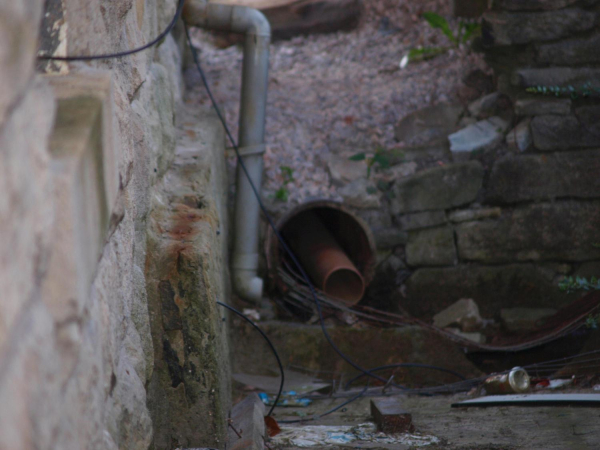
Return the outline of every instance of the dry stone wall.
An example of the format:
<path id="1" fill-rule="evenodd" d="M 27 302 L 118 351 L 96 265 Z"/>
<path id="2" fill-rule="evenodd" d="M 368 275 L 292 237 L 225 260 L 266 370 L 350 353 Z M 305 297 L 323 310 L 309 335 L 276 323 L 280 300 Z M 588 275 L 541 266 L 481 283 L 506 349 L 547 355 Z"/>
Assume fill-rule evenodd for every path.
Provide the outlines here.
<path id="1" fill-rule="evenodd" d="M 430 105 L 403 118 L 395 127 L 395 138 L 402 144 L 396 149 L 379 151 L 385 159 L 372 160 L 369 176 L 366 161 L 349 161 L 347 157 L 333 157 L 328 163 L 329 172 L 345 203 L 370 225 L 377 243 L 379 263 L 376 276 L 363 302 L 388 309 L 402 308 L 426 320 L 463 297 L 475 299 L 484 318 L 502 323 L 502 308 L 561 308 L 578 296 L 560 291 L 557 284 L 566 276 L 600 276 L 600 256 L 598 226 L 600 222 L 600 63 L 598 56 L 600 2 L 589 0 L 498 0 L 484 13 L 480 46 L 493 70 L 493 77 L 476 70 L 467 77 L 473 85 L 486 86 L 480 99 L 462 105 L 450 104 Z"/>
<path id="2" fill-rule="evenodd" d="M 0 217 L 0 339 L 0 449 L 65 449 L 102 448 L 145 449 L 153 446 L 153 420 L 146 396 L 156 365 L 148 306 L 149 284 L 146 273 L 147 255 L 147 222 L 158 186 L 174 159 L 176 139 L 175 115 L 182 93 L 180 44 L 170 35 L 157 47 L 123 59 L 71 63 L 37 62 L 38 42 L 43 53 L 57 55 L 85 55 L 120 51 L 143 45 L 162 31 L 175 13 L 176 1 L 126 0 L 107 2 L 100 0 L 26 0 L 1 4 L 0 9 Z M 214 381 L 218 393 L 211 397 L 223 412 L 227 407 L 229 392 Z M 227 260 L 217 260 L 214 278 L 225 284 L 226 272 L 219 272 Z M 206 343 L 207 347 L 225 345 L 222 331 Z M 204 437 L 224 435 L 217 426 L 206 425 Z M 221 320 L 211 307 L 203 321 Z M 214 248 L 215 254 L 224 257 L 223 248 Z M 205 285 L 191 285 L 187 290 L 200 289 Z"/>

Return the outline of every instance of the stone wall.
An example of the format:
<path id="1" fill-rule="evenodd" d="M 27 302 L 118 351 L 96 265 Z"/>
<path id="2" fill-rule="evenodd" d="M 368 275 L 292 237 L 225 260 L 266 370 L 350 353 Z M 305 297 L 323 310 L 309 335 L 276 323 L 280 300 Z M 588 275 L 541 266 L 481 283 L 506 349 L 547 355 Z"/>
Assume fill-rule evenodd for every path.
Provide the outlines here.
<path id="1" fill-rule="evenodd" d="M 0 13 L 0 195 L 0 361 L 0 449 L 55 448 L 103 448 L 146 449 L 153 445 L 153 426 L 145 392 L 151 381 L 156 361 L 148 310 L 147 251 L 147 222 L 158 187 L 174 159 L 176 142 L 175 115 L 182 93 L 180 47 L 171 35 L 157 47 L 123 59 L 72 63 L 37 63 L 38 39 L 43 53 L 58 55 L 84 55 L 120 51 L 145 44 L 165 27 L 175 13 L 176 1 L 126 0 L 107 2 L 100 0 L 26 0 L 1 4 Z M 228 390 L 215 385 L 220 410 L 227 408 Z M 205 436 L 219 436 L 219 427 L 206 426 Z M 222 331 L 210 340 L 220 346 L 225 345 Z M 220 316 L 213 312 L 202 320 L 220 322 Z M 222 249 L 213 250 L 222 260 Z"/>
<path id="2" fill-rule="evenodd" d="M 600 63 L 596 43 L 600 41 L 599 21 L 600 5 L 597 1 L 501 0 L 483 15 L 482 49 L 494 73 L 495 89 L 488 88 L 465 104 L 441 104 L 427 107 L 403 118 L 395 127 L 399 148 L 382 153 L 386 162 L 375 161 L 367 178 L 365 161 L 349 161 L 348 156 L 332 158 L 328 165 L 332 179 L 344 201 L 371 225 L 380 252 L 377 274 L 364 302 L 390 309 L 401 308 L 426 320 L 461 298 L 474 298 L 484 318 L 501 322 L 501 309 L 521 307 L 558 309 L 578 296 L 560 291 L 557 284 L 567 275 L 600 275 L 600 234 L 600 127 Z M 485 74 L 477 70 L 464 81 L 474 87 L 489 84 Z"/>

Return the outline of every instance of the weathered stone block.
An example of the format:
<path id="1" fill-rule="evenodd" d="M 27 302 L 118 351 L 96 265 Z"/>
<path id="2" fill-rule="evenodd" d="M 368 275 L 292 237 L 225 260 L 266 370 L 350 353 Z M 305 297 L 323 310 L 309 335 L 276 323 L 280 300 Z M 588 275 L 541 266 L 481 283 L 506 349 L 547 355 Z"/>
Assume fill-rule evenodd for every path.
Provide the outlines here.
<path id="1" fill-rule="evenodd" d="M 546 115 L 550 114 L 555 115 L 566 115 L 570 113 L 571 109 L 571 100 L 567 98 L 557 98 L 541 97 L 536 97 L 518 98 L 515 103 L 515 113 L 519 116 L 529 116 Z"/>
<path id="2" fill-rule="evenodd" d="M 231 426 L 228 430 L 228 443 L 227 448 L 234 450 L 263 450 L 266 437 L 264 417 L 265 415 L 265 406 L 256 393 L 252 393 L 232 408 L 230 417 L 232 421 Z"/>
<path id="3" fill-rule="evenodd" d="M 560 9 L 571 5 L 577 2 L 579 0 L 498 0 L 498 8 L 514 11 L 546 10 Z"/>
<path id="4" fill-rule="evenodd" d="M 597 147 L 600 140 L 600 107 L 596 106 L 578 108 L 574 115 L 562 116 L 547 115 L 534 117 L 531 123 L 531 130 L 535 148 L 542 151 L 567 150 L 573 148 L 582 148 Z"/>
<path id="5" fill-rule="evenodd" d="M 148 390 L 148 404 L 152 416 L 155 448 L 170 448 L 173 441 L 183 446 L 208 445 L 221 448 L 226 434 L 226 420 L 229 398 L 226 322 L 221 320 L 225 315 L 215 301 L 227 302 L 229 295 L 227 260 L 226 170 L 224 156 L 224 131 L 215 117 L 206 117 L 193 107 L 181 107 L 177 115 L 179 127 L 175 161 L 157 187 L 148 227 L 148 247 L 146 259 L 146 283 L 154 352 L 154 370 Z"/>
<path id="6" fill-rule="evenodd" d="M 366 173 L 366 168 L 364 162 L 351 161 L 349 158 L 353 155 L 349 154 L 348 155 L 332 156 L 327 163 L 327 165 L 330 175 L 332 183 L 337 186 L 343 186 L 356 180 L 365 177 Z"/>
<path id="7" fill-rule="evenodd" d="M 502 212 L 501 208 L 484 208 L 480 209 L 459 210 L 451 212 L 448 216 L 450 221 L 456 223 L 479 220 L 491 219 L 500 217 Z"/>
<path id="8" fill-rule="evenodd" d="M 590 30 L 596 23 L 597 13 L 578 8 L 567 8 L 559 11 L 529 12 L 488 12 L 483 15 L 483 30 L 484 42 L 488 45 L 505 45 L 526 44 L 531 42 L 548 41 L 559 39 L 574 33 Z"/>
<path id="9" fill-rule="evenodd" d="M 555 314 L 557 310 L 553 308 L 531 308 L 518 307 L 514 308 L 505 308 L 500 311 L 500 315 L 502 322 L 508 331 L 515 332 L 532 331 L 544 323 L 544 321 Z"/>
<path id="10" fill-rule="evenodd" d="M 479 118 L 483 118 L 488 117 L 494 114 L 499 107 L 499 101 L 502 95 L 498 92 L 493 92 L 482 97 L 469 104 L 468 109 L 470 115 Z"/>
<path id="11" fill-rule="evenodd" d="M 450 149 L 453 153 L 470 152 L 478 150 L 484 150 L 492 148 L 503 140 L 506 131 L 508 127 L 508 123 L 499 117 L 495 116 L 488 119 L 477 122 L 448 136 L 450 144 Z"/>
<path id="12" fill-rule="evenodd" d="M 107 233 L 110 215 L 103 169 L 102 114 L 102 101 L 92 97 L 76 97 L 59 101 L 55 127 L 50 143 L 52 172 L 54 187 L 54 202 L 60 212 L 57 216 L 54 228 L 54 244 L 47 277 L 43 287 L 44 300 L 58 321 L 79 315 L 88 295 Z"/>
<path id="13" fill-rule="evenodd" d="M 569 66 L 573 65 L 590 64 L 600 63 L 600 52 L 597 51 L 600 46 L 600 33 L 596 33 L 590 36 L 581 38 L 579 37 L 541 45 L 537 47 L 538 54 L 537 59 L 538 63 Z"/>
<path id="14" fill-rule="evenodd" d="M 423 212 L 397 216 L 396 221 L 403 230 L 408 231 L 437 226 L 447 222 L 446 216 L 444 211 L 427 211 Z"/>
<path id="15" fill-rule="evenodd" d="M 28 85 L 32 81 L 39 34 L 39 26 L 43 11 L 39 0 L 26 0 L 18 2 L 5 2 L 0 7 L 0 16 L 2 20 L 2 26 L 0 32 L 3 50 L 0 54 L 0 81 L 3 87 L 0 91 L 0 123 L 4 123 L 10 111 L 23 95 Z M 25 34 L 23 30 L 29 30 Z"/>
<path id="16" fill-rule="evenodd" d="M 580 92 L 588 86 L 599 87 L 597 81 L 600 77 L 600 69 L 590 68 L 548 67 L 550 68 L 540 68 L 522 69 L 515 72 L 511 77 L 511 83 L 516 86 L 524 88 L 531 87 L 562 87 L 567 88 L 572 87 L 575 91 Z"/>
<path id="17" fill-rule="evenodd" d="M 486 195 L 486 201 L 500 203 L 515 203 L 523 201 L 543 199 L 553 199 L 563 197 L 590 198 L 600 198 L 600 150 L 588 150 L 586 151 L 558 152 L 545 155 L 509 155 L 499 160 L 494 164 L 491 174 Z"/>
<path id="18" fill-rule="evenodd" d="M 444 328 L 454 325 L 458 325 L 462 331 L 470 332 L 481 328 L 483 323 L 477 303 L 472 299 L 461 299 L 436 314 L 433 318 L 434 325 L 440 328 Z"/>
<path id="19" fill-rule="evenodd" d="M 378 249 L 390 249 L 400 245 L 404 245 L 408 240 L 408 234 L 404 231 L 394 227 L 390 227 L 381 229 L 373 230 L 373 235 Z"/>
<path id="20" fill-rule="evenodd" d="M 565 201 L 563 202 L 534 204 L 526 207 L 520 207 L 509 213 L 505 214 L 497 221 L 471 222 L 457 224 L 456 231 L 459 257 L 463 260 L 481 261 L 488 263 L 497 263 L 513 261 L 541 261 L 545 260 L 582 261 L 600 258 L 600 250 L 591 244 L 597 241 L 597 225 L 600 221 L 600 202 L 589 202 Z"/>
<path id="21" fill-rule="evenodd" d="M 344 199 L 344 203 L 349 206 L 361 209 L 368 209 L 379 208 L 381 205 L 381 199 L 378 191 L 369 180 L 363 177 L 358 179 L 338 190 L 339 195 Z"/>
<path id="22" fill-rule="evenodd" d="M 409 240 L 406 246 L 406 253 L 407 263 L 411 266 L 433 266 L 452 265 L 456 263 L 457 258 L 453 232 L 450 227 L 440 227 L 411 232 L 409 235 Z"/>
<path id="23" fill-rule="evenodd" d="M 475 200 L 482 184 L 483 176 L 483 168 L 479 162 L 471 161 L 434 168 L 417 174 L 407 179 L 402 180 L 394 185 L 393 190 L 395 197 L 391 202 L 391 209 L 393 214 L 401 214 L 411 212 L 446 209 L 463 205 Z"/>
<path id="24" fill-rule="evenodd" d="M 396 139 L 409 145 L 421 145 L 444 139 L 451 133 L 456 130 L 458 122 L 464 109 L 460 105 L 444 104 L 439 104 L 421 109 L 406 116 L 396 125 L 394 130 Z"/>
<path id="25" fill-rule="evenodd" d="M 518 307 L 545 307 L 560 308 L 576 298 L 578 294 L 567 294 L 557 289 L 555 278 L 557 274 L 532 264 L 517 264 L 486 266 L 470 264 L 444 268 L 422 268 L 415 271 L 406 282 L 406 299 L 401 305 L 410 313 L 418 317 L 430 319 L 438 312 L 449 306 L 461 298 L 471 298 L 477 302 L 482 317 L 486 318 L 499 317 L 501 308 Z"/>
<path id="26" fill-rule="evenodd" d="M 371 414 L 376 424 L 379 431 L 386 433 L 404 433 L 413 431 L 412 418 L 411 414 L 402 408 L 398 397 L 390 398 L 372 399 L 370 402 Z"/>
<path id="27" fill-rule="evenodd" d="M 531 147 L 533 143 L 533 139 L 532 134 L 530 128 L 531 118 L 525 118 L 517 124 L 517 126 L 508 132 L 506 136 L 506 142 L 508 146 L 515 148 L 520 152 L 525 152 Z"/>

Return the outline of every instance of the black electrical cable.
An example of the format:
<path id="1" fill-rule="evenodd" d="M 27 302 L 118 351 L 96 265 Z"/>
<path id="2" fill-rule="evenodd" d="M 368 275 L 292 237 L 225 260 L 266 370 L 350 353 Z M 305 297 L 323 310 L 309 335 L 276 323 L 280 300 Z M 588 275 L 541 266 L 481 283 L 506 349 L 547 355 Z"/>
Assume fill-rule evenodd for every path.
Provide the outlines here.
<path id="1" fill-rule="evenodd" d="M 271 415 L 281 396 L 283 390 L 284 382 L 284 370 L 279 356 L 272 342 L 259 326 L 245 315 L 236 309 L 224 303 L 217 301 L 216 303 L 221 306 L 233 312 L 253 326 L 262 336 L 265 340 L 271 349 L 277 361 L 280 371 L 281 377 L 279 389 L 275 401 L 268 412 L 267 416 L 271 416 Z"/>
<path id="2" fill-rule="evenodd" d="M 384 370 L 388 369 L 399 368 L 421 368 L 425 369 L 434 370 L 447 373 L 455 376 L 462 380 L 466 380 L 466 377 L 459 373 L 452 370 L 436 366 L 426 364 L 412 363 L 399 363 L 397 364 L 386 365 L 370 369 L 371 372 L 375 372 Z M 344 388 L 346 390 L 348 390 L 351 384 L 366 375 L 364 374 L 359 374 L 347 382 Z"/>
<path id="3" fill-rule="evenodd" d="M 174 17 L 162 33 L 161 33 L 154 39 L 148 43 L 140 47 L 121 52 L 106 54 L 82 56 L 61 56 L 39 55 L 36 57 L 41 60 L 62 61 L 84 61 L 119 58 L 141 52 L 153 46 L 163 40 L 173 28 L 181 15 L 185 0 L 179 0 Z"/>
<path id="4" fill-rule="evenodd" d="M 193 58 L 207 93 L 216 112 L 218 117 L 222 124 L 236 154 L 240 167 L 244 173 L 248 180 L 252 190 L 266 219 L 284 250 L 297 268 L 310 289 L 314 301 L 318 312 L 321 328 L 324 335 L 329 344 L 338 355 L 352 367 L 366 375 L 385 383 L 389 381 L 354 363 L 350 358 L 341 351 L 333 341 L 326 329 L 322 312 L 321 306 L 314 287 L 304 269 L 284 240 L 274 223 L 264 204 L 261 199 L 257 188 L 254 184 L 240 155 L 237 144 L 230 131 L 213 95 L 203 70 L 200 64 L 196 48 L 192 44 L 187 24 L 184 24 L 185 33 L 191 50 Z M 393 384 L 397 389 L 408 390 L 406 387 Z"/>

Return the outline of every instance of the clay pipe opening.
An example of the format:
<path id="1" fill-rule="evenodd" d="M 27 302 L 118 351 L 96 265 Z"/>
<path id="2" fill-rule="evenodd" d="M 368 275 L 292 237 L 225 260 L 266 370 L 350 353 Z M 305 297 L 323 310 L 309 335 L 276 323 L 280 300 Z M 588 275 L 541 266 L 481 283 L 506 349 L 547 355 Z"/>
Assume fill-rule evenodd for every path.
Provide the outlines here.
<path id="1" fill-rule="evenodd" d="M 360 301 L 364 294 L 365 284 L 363 277 L 334 237 L 316 214 L 309 210 L 299 214 L 285 228 L 284 237 L 300 261 L 315 285 L 329 296 L 352 305 Z"/>

